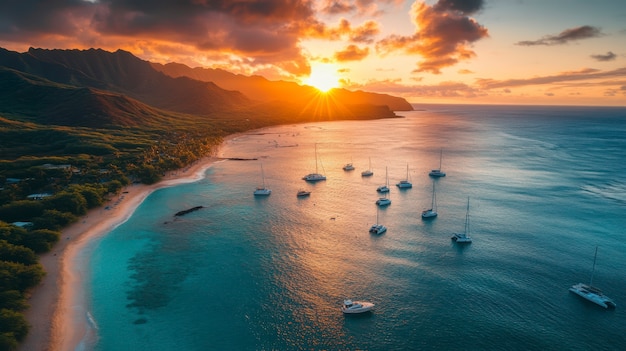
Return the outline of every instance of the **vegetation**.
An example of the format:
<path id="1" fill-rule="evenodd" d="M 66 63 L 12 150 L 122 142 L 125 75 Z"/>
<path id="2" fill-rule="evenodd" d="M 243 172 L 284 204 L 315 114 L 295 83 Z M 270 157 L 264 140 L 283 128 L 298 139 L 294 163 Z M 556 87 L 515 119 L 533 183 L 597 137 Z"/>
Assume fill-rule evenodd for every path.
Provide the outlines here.
<path id="1" fill-rule="evenodd" d="M 131 182 L 152 183 L 159 181 L 165 172 L 183 167 L 215 151 L 226 133 L 239 131 L 238 127 L 228 131 L 219 129 L 208 123 L 185 123 L 185 119 L 173 129 L 170 125 L 153 126 L 148 128 L 121 128 L 105 129 L 73 128 L 36 124 L 14 118 L 10 120 L 0 117 L 0 139 L 2 143 L 2 155 L 0 159 L 0 350 L 13 350 L 28 332 L 28 325 L 22 313 L 28 307 L 26 301 L 28 291 L 37 285 L 45 274 L 38 262 L 37 254 L 48 252 L 59 239 L 62 228 L 76 221 L 90 209 L 101 206 Z"/>

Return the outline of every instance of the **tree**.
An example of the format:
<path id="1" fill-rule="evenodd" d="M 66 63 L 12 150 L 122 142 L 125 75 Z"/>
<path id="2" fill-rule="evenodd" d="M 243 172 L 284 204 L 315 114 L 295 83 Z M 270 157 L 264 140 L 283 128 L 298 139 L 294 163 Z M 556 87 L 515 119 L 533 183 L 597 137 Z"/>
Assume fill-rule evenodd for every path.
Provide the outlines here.
<path id="1" fill-rule="evenodd" d="M 49 197 L 45 198 L 43 201 L 46 209 L 52 209 L 57 210 L 63 212 L 69 212 L 75 215 L 81 216 L 87 213 L 87 202 L 83 196 L 79 193 L 64 191 Z"/>
<path id="2" fill-rule="evenodd" d="M 38 263 L 37 257 L 33 251 L 23 246 L 19 246 L 11 244 L 4 240 L 0 240 L 0 259 L 11 262 L 20 263 L 26 265 L 30 265 Z"/>
<path id="3" fill-rule="evenodd" d="M 63 212 L 56 210 L 45 210 L 42 216 L 33 218 L 32 221 L 35 228 L 40 229 L 47 229 L 57 231 L 68 225 L 77 221 L 78 217 L 71 213 L 67 212 Z"/>
<path id="4" fill-rule="evenodd" d="M 28 325 L 23 315 L 15 311 L 7 309 L 2 309 L 0 312 L 0 333 L 4 334 L 8 333 L 12 334 L 17 341 L 21 341 L 27 335 L 28 331 Z"/>
<path id="5" fill-rule="evenodd" d="M 43 213 L 44 207 L 42 201 L 28 200 L 20 200 L 1 206 L 0 209 L 0 220 L 7 222 L 28 221 L 34 217 L 39 216 Z"/>
<path id="6" fill-rule="evenodd" d="M 50 251 L 53 245 L 59 241 L 60 237 L 60 232 L 47 229 L 38 229 L 27 232 L 23 238 L 21 244 L 37 253 L 42 253 Z"/>

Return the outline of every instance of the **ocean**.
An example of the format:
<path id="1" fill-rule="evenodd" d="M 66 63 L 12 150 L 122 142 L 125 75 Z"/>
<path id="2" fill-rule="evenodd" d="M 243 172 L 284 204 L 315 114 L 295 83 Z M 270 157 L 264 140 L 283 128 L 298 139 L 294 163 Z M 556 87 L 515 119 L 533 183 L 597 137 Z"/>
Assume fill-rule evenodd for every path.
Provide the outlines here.
<path id="1" fill-rule="evenodd" d="M 626 108 L 519 106 L 417 105 L 415 111 L 398 113 L 402 118 L 365 121 L 320 122 L 272 127 L 243 134 L 223 144 L 219 156 L 254 160 L 224 160 L 213 165 L 201 181 L 161 189 L 148 196 L 129 220 L 86 246 L 79 257 L 84 267 L 85 322 L 90 330 L 78 350 L 524 350 L 624 350 L 626 344 Z M 590 280 L 596 246 L 598 251 L 593 282 L 617 303 L 616 310 L 605 310 L 567 291 L 571 285 Z M 345 298 L 375 302 L 374 311 L 361 315 L 344 315 L 339 309 Z M 469 197 L 472 244 L 462 246 L 450 240 L 452 234 L 463 230 Z M 378 209 L 376 187 L 385 183 L 385 173 L 389 175 L 391 205 Z M 438 217 L 425 222 L 420 212 L 431 206 L 434 186 Z M 328 180 L 309 184 L 300 178 L 316 170 L 320 171 Z M 273 191 L 270 197 L 253 197 L 253 190 L 263 182 Z M 367 232 L 376 219 L 389 229 L 378 237 Z M 414 187 L 402 191 L 394 185 L 408 176 Z M 427 175 L 431 169 L 440 167 L 448 176 L 434 179 Z M 176 218 L 175 212 L 197 206 L 204 208 Z M 300 188 L 312 191 L 308 198 L 295 197 Z M 360 177 L 371 161 L 374 176 Z M 346 172 L 341 166 L 352 161 L 357 170 Z"/>

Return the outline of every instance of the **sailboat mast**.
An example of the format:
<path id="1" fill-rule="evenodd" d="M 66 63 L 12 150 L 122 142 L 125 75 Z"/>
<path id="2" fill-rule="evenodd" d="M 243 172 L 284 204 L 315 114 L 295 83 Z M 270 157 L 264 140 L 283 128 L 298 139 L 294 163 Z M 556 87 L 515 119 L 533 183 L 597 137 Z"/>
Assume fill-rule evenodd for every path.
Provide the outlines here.
<path id="1" fill-rule="evenodd" d="M 441 170 L 442 162 L 442 149 L 440 149 L 440 159 L 439 170 Z"/>
<path id="2" fill-rule="evenodd" d="M 431 208 L 434 211 L 436 211 L 435 206 L 435 183 L 433 180 L 433 187 Z"/>
<path id="3" fill-rule="evenodd" d="M 470 220 L 469 213 L 469 196 L 467 202 L 466 215 L 465 230 L 465 234 L 468 235 L 469 235 Z"/>
<path id="4" fill-rule="evenodd" d="M 592 286 L 593 284 L 593 279 L 595 271 L 595 267 L 596 263 L 597 253 L 598 248 L 596 245 L 595 251 L 593 265 L 592 272 L 589 285 Z"/>

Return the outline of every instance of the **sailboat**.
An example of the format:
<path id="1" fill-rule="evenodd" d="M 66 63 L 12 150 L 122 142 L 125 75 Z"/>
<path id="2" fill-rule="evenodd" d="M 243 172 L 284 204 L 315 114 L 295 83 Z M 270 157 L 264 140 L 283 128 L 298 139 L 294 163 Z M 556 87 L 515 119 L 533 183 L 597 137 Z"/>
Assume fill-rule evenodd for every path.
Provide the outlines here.
<path id="1" fill-rule="evenodd" d="M 454 233 L 454 235 L 450 238 L 454 241 L 458 243 L 471 243 L 472 241 L 471 237 L 470 236 L 470 227 L 469 206 L 469 196 L 467 200 L 467 205 L 465 223 L 464 231 L 461 233 Z"/>
<path id="2" fill-rule="evenodd" d="M 436 206 L 435 183 L 433 180 L 433 186 L 431 208 L 423 211 L 422 212 L 421 217 L 422 215 L 422 219 L 431 219 L 437 217 Z"/>
<path id="3" fill-rule="evenodd" d="M 371 165 L 371 158 L 369 158 L 369 167 L 368 169 L 361 172 L 361 175 L 365 177 L 368 176 L 372 176 L 373 174 L 372 168 Z"/>
<path id="4" fill-rule="evenodd" d="M 326 176 L 322 174 L 318 173 L 318 163 L 317 148 L 317 144 L 315 144 L 315 154 L 316 168 L 315 173 L 311 173 L 303 177 L 302 179 L 308 181 L 314 182 L 324 180 L 326 180 Z M 323 169 L 323 164 L 322 167 Z"/>
<path id="5" fill-rule="evenodd" d="M 409 180 L 409 167 L 407 163 L 407 171 L 406 178 L 405 180 L 401 180 L 400 182 L 396 184 L 398 188 L 404 189 L 408 188 L 412 188 L 412 184 Z"/>
<path id="6" fill-rule="evenodd" d="M 354 167 L 352 162 L 346 164 L 342 167 L 344 171 L 351 171 L 355 169 L 355 167 Z"/>
<path id="7" fill-rule="evenodd" d="M 607 296 L 603 294 L 601 290 L 593 286 L 593 279 L 595 271 L 596 260 L 598 248 L 596 247 L 594 257 L 592 272 L 589 284 L 579 283 L 569 288 L 569 292 L 570 291 L 585 299 L 605 308 L 616 308 L 616 303 L 611 299 Z"/>
<path id="8" fill-rule="evenodd" d="M 382 193 L 388 193 L 390 190 L 388 186 L 389 184 L 387 168 L 386 166 L 386 182 L 385 184 L 380 186 L 377 188 L 377 192 Z"/>
<path id="9" fill-rule="evenodd" d="M 440 160 L 439 167 L 438 169 L 434 169 L 429 172 L 429 176 L 434 177 L 445 177 L 446 175 L 446 173 L 441 171 L 442 155 L 442 148 L 440 151 Z"/>
<path id="10" fill-rule="evenodd" d="M 387 227 L 381 224 L 379 224 L 379 210 L 377 209 L 376 223 L 371 226 L 369 230 L 370 233 L 379 235 L 387 231 Z"/>
<path id="11" fill-rule="evenodd" d="M 267 188 L 265 184 L 263 165 L 261 164 L 262 185 L 263 186 L 258 186 L 254 191 L 254 196 L 269 196 L 271 193 L 271 189 Z"/>

